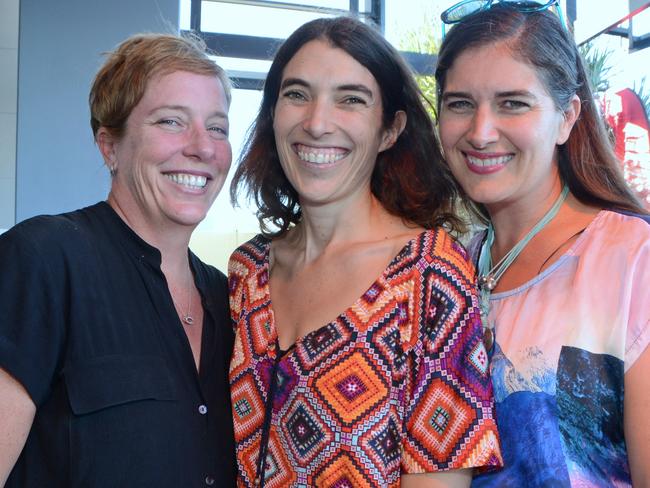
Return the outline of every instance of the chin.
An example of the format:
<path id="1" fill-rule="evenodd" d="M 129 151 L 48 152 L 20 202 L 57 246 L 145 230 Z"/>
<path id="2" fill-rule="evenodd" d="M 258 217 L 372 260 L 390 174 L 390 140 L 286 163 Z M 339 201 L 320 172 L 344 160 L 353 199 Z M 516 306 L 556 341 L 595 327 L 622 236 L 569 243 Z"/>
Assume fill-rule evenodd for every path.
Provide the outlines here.
<path id="1" fill-rule="evenodd" d="M 186 208 L 188 207 L 168 213 L 168 219 L 180 225 L 187 226 L 197 226 L 200 222 L 204 220 L 207 214 L 207 210 L 203 207 L 199 208 Z"/>

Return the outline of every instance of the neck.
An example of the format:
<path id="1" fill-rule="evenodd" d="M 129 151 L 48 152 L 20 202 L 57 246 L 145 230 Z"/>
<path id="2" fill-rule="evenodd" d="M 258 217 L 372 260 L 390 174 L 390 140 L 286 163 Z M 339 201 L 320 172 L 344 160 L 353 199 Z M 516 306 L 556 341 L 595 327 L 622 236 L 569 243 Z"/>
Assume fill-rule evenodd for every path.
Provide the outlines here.
<path id="1" fill-rule="evenodd" d="M 533 206 L 529 200 L 505 205 L 494 206 L 488 209 L 495 236 L 494 243 L 492 249 L 493 262 L 496 262 L 529 232 L 538 223 L 554 204 L 560 196 L 563 186 L 559 178 L 547 191 L 536 193 L 537 203 Z"/>
<path id="2" fill-rule="evenodd" d="M 158 249 L 161 254 L 161 267 L 166 276 L 169 271 L 176 276 L 185 276 L 188 265 L 188 251 L 189 242 L 193 228 L 167 222 L 163 222 L 159 219 L 151 218 L 141 212 L 130 210 L 138 207 L 134 205 L 125 205 L 111 192 L 108 197 L 107 202 L 127 225 L 141 238 L 150 245 Z"/>
<path id="3" fill-rule="evenodd" d="M 351 201 L 338 202 L 324 206 L 302 206 L 302 220 L 295 230 L 290 238 L 295 239 L 295 243 L 305 250 L 305 256 L 308 261 L 324 253 L 327 248 L 352 240 L 359 241 L 371 238 L 376 230 L 383 227 L 381 222 L 387 218 L 391 218 L 378 200 L 369 192 Z"/>

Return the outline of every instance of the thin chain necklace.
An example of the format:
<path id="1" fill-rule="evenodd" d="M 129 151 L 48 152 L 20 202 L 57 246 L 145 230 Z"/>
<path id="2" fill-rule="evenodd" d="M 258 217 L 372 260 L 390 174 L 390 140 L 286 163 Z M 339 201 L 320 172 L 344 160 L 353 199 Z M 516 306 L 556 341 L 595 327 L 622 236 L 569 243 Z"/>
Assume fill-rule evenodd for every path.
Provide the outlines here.
<path id="1" fill-rule="evenodd" d="M 493 350 L 495 339 L 495 324 L 489 322 L 489 301 L 492 290 L 496 287 L 500 278 L 515 260 L 534 236 L 538 234 L 556 215 L 567 196 L 569 191 L 568 186 L 564 185 L 561 193 L 550 209 L 521 240 L 514 245 L 496 264 L 492 267 L 491 250 L 495 237 L 493 225 L 490 221 L 487 231 L 487 236 L 481 248 L 478 265 L 478 279 L 480 310 L 484 332 L 484 343 L 490 354 Z"/>
<path id="2" fill-rule="evenodd" d="M 187 310 L 183 313 L 181 310 L 181 321 L 185 324 L 189 326 L 193 325 L 194 320 L 191 314 L 192 294 L 192 274 L 191 269 L 188 276 L 187 290 L 187 294 L 188 298 L 187 301 Z"/>

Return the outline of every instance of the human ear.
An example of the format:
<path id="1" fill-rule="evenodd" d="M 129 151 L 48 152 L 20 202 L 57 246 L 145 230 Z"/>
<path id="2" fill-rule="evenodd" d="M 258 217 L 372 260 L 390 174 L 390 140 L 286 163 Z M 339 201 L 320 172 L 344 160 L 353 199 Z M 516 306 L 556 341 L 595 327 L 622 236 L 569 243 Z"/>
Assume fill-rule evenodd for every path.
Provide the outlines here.
<path id="1" fill-rule="evenodd" d="M 579 117 L 581 110 L 581 102 L 578 96 L 574 94 L 567 108 L 562 115 L 562 120 L 560 124 L 560 128 L 556 142 L 557 145 L 563 145 L 568 139 L 572 129 Z"/>
<path id="2" fill-rule="evenodd" d="M 108 167 L 112 174 L 116 172 L 117 168 L 117 164 L 116 147 L 117 141 L 114 135 L 106 128 L 102 126 L 98 130 L 95 139 L 101 154 L 107 167 Z"/>
<path id="3" fill-rule="evenodd" d="M 395 143 L 403 131 L 405 127 L 407 119 L 407 115 L 404 111 L 400 110 L 396 112 L 391 126 L 384 130 L 381 144 L 378 151 L 381 152 L 391 148 Z"/>

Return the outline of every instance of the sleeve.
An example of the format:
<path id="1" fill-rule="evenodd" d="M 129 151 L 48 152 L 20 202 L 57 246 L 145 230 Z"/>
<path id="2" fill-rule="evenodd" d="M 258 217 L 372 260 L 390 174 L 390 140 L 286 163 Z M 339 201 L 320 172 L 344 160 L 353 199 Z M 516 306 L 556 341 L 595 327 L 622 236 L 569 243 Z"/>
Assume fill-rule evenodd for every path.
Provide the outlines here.
<path id="1" fill-rule="evenodd" d="M 64 291 L 66 287 L 64 275 L 52 269 L 64 260 L 52 258 L 56 251 L 46 244 L 36 245 L 39 234 L 30 235 L 28 226 L 15 227 L 0 237 L 0 366 L 21 383 L 30 395 L 37 407 L 42 403 L 48 394 L 60 364 L 66 332 Z M 47 258 L 40 253 L 41 249 L 52 255 Z"/>
<path id="2" fill-rule="evenodd" d="M 230 257 L 228 265 L 228 285 L 229 303 L 231 322 L 234 331 L 235 331 L 244 305 L 245 297 L 246 274 L 248 270 L 241 250 L 237 249 Z"/>
<path id="3" fill-rule="evenodd" d="M 645 232 L 646 237 L 637 251 L 634 263 L 631 267 L 631 274 L 628 284 L 630 311 L 628 324 L 626 332 L 626 343 L 624 363 L 626 373 L 646 349 L 650 341 L 650 233 Z"/>
<path id="4" fill-rule="evenodd" d="M 445 246 L 438 246 L 429 258 L 429 265 L 422 272 L 422 297 L 414 297 L 414 302 L 422 302 L 422 309 L 418 315 L 420 322 L 418 340 L 411 353 L 410 381 L 405 400 L 405 437 L 401 470 L 406 473 L 421 473 L 464 468 L 485 468 L 502 466 L 502 461 L 494 413 L 494 403 L 488 365 L 488 356 L 482 340 L 482 329 L 475 286 L 472 280 L 474 270 L 464 249 L 447 237 Z"/>
<path id="5" fill-rule="evenodd" d="M 269 276 L 267 263 L 270 249 L 270 240 L 258 235 L 234 251 L 229 260 L 228 273 L 229 300 L 231 317 L 235 328 L 244 315 L 249 312 L 248 307 L 258 308 L 267 298 L 267 289 Z"/>

